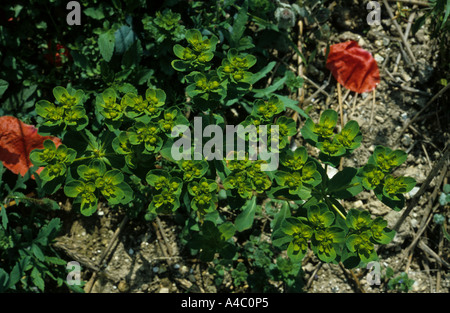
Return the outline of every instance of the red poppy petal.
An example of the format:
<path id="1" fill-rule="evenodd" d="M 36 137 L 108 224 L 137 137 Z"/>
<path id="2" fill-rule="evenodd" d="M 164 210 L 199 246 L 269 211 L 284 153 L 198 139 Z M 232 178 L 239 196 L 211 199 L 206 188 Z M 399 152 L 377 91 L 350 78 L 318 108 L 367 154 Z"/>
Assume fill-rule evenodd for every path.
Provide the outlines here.
<path id="1" fill-rule="evenodd" d="M 30 152 L 35 149 L 43 149 L 43 142 L 48 139 L 52 140 L 57 147 L 62 143 L 60 138 L 49 136 L 43 136 L 39 135 L 37 130 L 34 126 L 26 124 L 14 117 L 10 116 L 2 116 L 0 119 L 0 161 L 2 161 L 4 166 L 16 174 L 25 175 L 28 170 L 32 165 L 29 156 Z"/>
<path id="2" fill-rule="evenodd" d="M 346 88 L 359 93 L 367 92 L 373 90 L 380 81 L 379 69 L 375 60 L 372 56 L 371 53 L 363 49 L 354 41 L 348 41 L 339 44 L 331 45 L 326 65 L 326 67 L 330 70 L 337 81 Z"/>

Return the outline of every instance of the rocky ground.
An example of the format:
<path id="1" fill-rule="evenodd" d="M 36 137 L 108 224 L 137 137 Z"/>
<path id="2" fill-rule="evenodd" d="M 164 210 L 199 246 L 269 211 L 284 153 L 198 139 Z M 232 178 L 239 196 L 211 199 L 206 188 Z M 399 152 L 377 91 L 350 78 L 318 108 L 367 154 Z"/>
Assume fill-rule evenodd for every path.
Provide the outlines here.
<path id="1" fill-rule="evenodd" d="M 376 145 L 380 144 L 393 148 L 401 148 L 409 153 L 408 160 L 397 170 L 395 174 L 415 177 L 418 186 L 408 196 L 407 204 L 426 180 L 431 170 L 441 157 L 446 143 L 449 139 L 448 93 L 435 100 L 405 130 L 404 128 L 441 88 L 435 79 L 439 76 L 438 47 L 431 39 L 426 27 L 413 36 L 409 34 L 407 41 L 416 60 L 413 62 L 392 21 L 383 10 L 381 25 L 371 27 L 367 33 L 362 31 L 367 12 L 361 0 L 348 11 L 334 7 L 330 25 L 332 43 L 354 39 L 364 48 L 372 52 L 380 67 L 381 83 L 377 88 L 375 106 L 372 105 L 372 94 L 356 95 L 343 89 L 345 120 L 353 119 L 359 122 L 364 138 L 363 143 L 346 165 L 360 166 L 365 163 Z M 84 269 L 82 278 L 88 283 L 84 290 L 103 293 L 118 292 L 217 292 L 206 265 L 180 255 L 175 234 L 180 231 L 169 217 L 161 217 L 159 223 L 138 223 L 129 220 L 120 227 L 124 214 L 102 206 L 93 218 L 80 218 L 67 224 L 66 233 L 59 238 L 57 246 L 68 255 L 81 262 Z M 448 242 L 443 239 L 439 228 L 432 219 L 433 212 L 438 212 L 449 218 L 449 211 L 438 205 L 437 199 L 448 177 L 445 164 L 437 173 L 416 205 L 403 223 L 394 241 L 381 251 L 382 274 L 388 266 L 393 268 L 396 274 L 407 271 L 409 278 L 415 280 L 411 292 L 450 292 L 450 273 L 447 263 L 443 264 L 438 260 L 449 260 L 450 250 Z M 314 257 L 305 257 L 303 266 L 307 292 L 316 293 L 386 292 L 386 286 L 370 286 L 367 281 L 367 270 L 345 271 L 337 265 L 322 264 Z M 337 109 L 337 93 L 335 83 L 325 66 L 324 57 L 319 54 L 305 73 L 306 79 L 304 91 L 305 106 L 312 106 L 311 115 L 316 117 L 325 108 Z M 368 209 L 374 216 L 383 216 L 392 228 L 404 211 L 394 212 L 376 199 L 373 193 L 364 192 L 345 206 Z M 99 260 L 117 229 L 121 231 L 108 257 L 99 264 Z M 407 249 L 422 229 L 417 246 L 412 250 Z M 398 20 L 404 32 L 407 27 L 407 18 Z M 104 269 L 101 274 L 93 275 L 96 266 Z M 66 210 L 71 211 L 70 203 L 61 203 Z M 323 92 L 319 92 L 317 87 L 324 85 Z M 297 142 L 302 145 L 302 138 L 298 135 Z"/>

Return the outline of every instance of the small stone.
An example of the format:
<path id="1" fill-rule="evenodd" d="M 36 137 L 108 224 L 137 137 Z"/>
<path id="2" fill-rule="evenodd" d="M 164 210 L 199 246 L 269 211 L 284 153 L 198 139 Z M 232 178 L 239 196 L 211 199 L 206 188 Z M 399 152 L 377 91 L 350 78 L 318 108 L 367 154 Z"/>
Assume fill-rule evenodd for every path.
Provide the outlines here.
<path id="1" fill-rule="evenodd" d="M 169 288 L 165 287 L 162 287 L 159 292 L 160 293 L 169 293 L 170 292 Z"/>
<path id="2" fill-rule="evenodd" d="M 125 293 L 129 291 L 129 287 L 128 283 L 124 280 L 121 280 L 118 285 L 117 287 L 120 292 Z"/>
<path id="3" fill-rule="evenodd" d="M 375 53 L 374 58 L 378 64 L 381 64 L 384 60 L 385 58 L 378 54 L 376 54 Z"/>
<path id="4" fill-rule="evenodd" d="M 179 272 L 183 275 L 189 272 L 189 268 L 187 266 L 183 265 L 179 270 Z"/>
<path id="5" fill-rule="evenodd" d="M 307 263 L 303 268 L 303 269 L 305 272 L 309 272 L 310 273 L 314 271 L 315 267 L 312 263 Z"/>
<path id="6" fill-rule="evenodd" d="M 416 186 L 414 187 L 413 187 L 411 191 L 410 190 L 409 194 L 411 198 L 415 196 L 419 190 L 420 188 Z"/>
<path id="7" fill-rule="evenodd" d="M 411 135 L 410 137 L 407 133 L 406 136 L 405 134 L 401 140 L 402 144 L 406 147 L 409 147 L 412 141 Z"/>
<path id="8" fill-rule="evenodd" d="M 383 118 L 380 116 L 376 115 L 375 118 L 375 120 L 382 124 L 384 123 L 384 118 Z"/>
<path id="9" fill-rule="evenodd" d="M 410 77 L 406 72 L 402 72 L 402 74 L 401 74 L 403 79 L 404 79 L 405 82 L 407 82 L 411 81 L 412 77 L 411 79 L 411 75 Z"/>
<path id="10" fill-rule="evenodd" d="M 358 200 L 354 202 L 353 205 L 355 208 L 359 208 L 363 207 L 363 202 L 360 200 Z"/>

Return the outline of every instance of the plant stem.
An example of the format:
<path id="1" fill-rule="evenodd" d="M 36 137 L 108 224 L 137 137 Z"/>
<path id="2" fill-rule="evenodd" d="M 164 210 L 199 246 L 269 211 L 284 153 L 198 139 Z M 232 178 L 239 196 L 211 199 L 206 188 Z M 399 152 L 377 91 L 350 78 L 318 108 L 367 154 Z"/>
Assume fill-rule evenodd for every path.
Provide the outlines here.
<path id="1" fill-rule="evenodd" d="M 339 215 L 345 220 L 346 220 L 345 214 L 344 216 L 343 213 L 333 204 L 331 204 L 332 206 Z"/>
<path id="2" fill-rule="evenodd" d="M 338 98 L 340 113 L 341 130 L 344 126 L 343 109 L 342 99 L 342 95 L 341 86 L 339 82 L 337 84 L 338 94 Z"/>
<path id="3" fill-rule="evenodd" d="M 91 159 L 95 157 L 95 156 L 93 153 L 92 155 L 84 157 L 77 158 L 72 162 L 82 161 L 87 159 Z"/>

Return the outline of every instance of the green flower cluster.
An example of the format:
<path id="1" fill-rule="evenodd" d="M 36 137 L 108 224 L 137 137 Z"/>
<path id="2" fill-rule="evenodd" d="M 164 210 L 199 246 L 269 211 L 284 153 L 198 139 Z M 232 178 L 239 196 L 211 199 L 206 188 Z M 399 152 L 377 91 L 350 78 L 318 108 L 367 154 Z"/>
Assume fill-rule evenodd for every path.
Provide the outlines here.
<path id="1" fill-rule="evenodd" d="M 346 240 L 346 245 L 350 252 L 356 253 L 363 262 L 369 262 L 378 258 L 375 250 L 374 244 L 387 244 L 393 239 L 395 232 L 387 228 L 387 221 L 380 217 L 372 220 L 369 212 L 353 209 L 348 212 L 346 219 L 346 225 L 348 226 L 349 230 Z"/>
<path id="2" fill-rule="evenodd" d="M 311 248 L 316 255 L 324 262 L 329 262 L 334 261 L 341 250 L 340 245 L 345 242 L 345 230 L 340 227 L 334 226 L 335 216 L 327 207 L 324 203 L 321 203 L 308 207 L 306 217 L 290 217 L 285 220 L 278 231 L 274 235 L 274 245 L 282 247 L 288 244 L 287 251 L 288 256 L 295 262 L 299 262 L 303 258 L 307 251 L 309 242 L 311 244 Z"/>
<path id="3" fill-rule="evenodd" d="M 258 160 L 252 161 L 248 159 L 248 154 L 239 156 L 236 152 L 233 159 L 227 161 L 227 167 L 231 172 L 223 182 L 225 189 L 229 190 L 236 189 L 240 196 L 245 199 L 251 198 L 254 194 L 260 194 L 271 188 L 272 182 L 267 174 L 261 170 L 261 164 L 266 162 L 262 160 Z"/>
<path id="4" fill-rule="evenodd" d="M 252 125 L 256 127 L 258 135 L 262 135 L 258 126 L 272 124 L 278 126 L 278 132 L 268 130 L 267 139 L 267 143 L 271 142 L 273 135 L 278 139 L 278 148 L 281 149 L 285 148 L 289 143 L 289 137 L 293 136 L 297 133 L 296 122 L 291 117 L 283 116 L 276 117 L 278 113 L 284 112 L 285 106 L 277 96 L 273 96 L 268 100 L 263 100 L 259 99 L 254 102 L 252 112 L 241 124 L 241 125 L 245 127 Z M 258 138 L 250 138 L 255 140 Z"/>
<path id="5" fill-rule="evenodd" d="M 179 197 L 180 197 L 183 185 L 183 181 L 177 177 L 173 177 L 166 171 L 157 169 L 149 171 L 146 177 L 146 181 L 153 187 L 155 191 L 153 195 L 152 200 L 148 207 L 148 214 L 154 215 L 161 213 L 171 213 L 175 211 L 179 208 L 180 204 Z"/>
<path id="6" fill-rule="evenodd" d="M 364 188 L 368 190 L 373 190 L 378 198 L 384 203 L 396 210 L 402 209 L 405 200 L 403 194 L 409 192 L 415 186 L 416 182 L 413 178 L 404 176 L 396 177 L 392 176 L 391 172 L 406 161 L 407 155 L 406 153 L 400 150 L 393 151 L 389 148 L 381 146 L 377 146 L 365 166 L 358 171 L 358 175 Z"/>
<path id="7" fill-rule="evenodd" d="M 88 119 L 83 105 L 84 97 L 84 92 L 81 90 L 70 90 L 70 93 L 66 88 L 58 86 L 53 89 L 53 94 L 57 102 L 56 104 L 45 100 L 41 100 L 36 103 L 36 113 L 44 120 L 41 125 L 53 128 L 60 128 L 65 129 L 69 128 L 78 131 L 82 130 L 88 123 Z"/>
<path id="8" fill-rule="evenodd" d="M 283 168 L 279 170 L 275 173 L 275 178 L 278 184 L 283 187 L 288 189 L 289 194 L 298 196 L 302 199 L 307 199 L 311 194 L 311 189 L 319 184 L 322 179 L 320 174 L 317 170 L 316 162 L 309 158 L 305 147 L 299 147 L 294 151 L 288 150 L 280 157 Z"/>
<path id="9" fill-rule="evenodd" d="M 81 179 L 69 181 L 64 187 L 65 194 L 69 197 L 75 198 L 74 202 L 74 206 L 79 206 L 82 214 L 88 216 L 94 213 L 97 209 L 98 197 L 100 193 L 111 205 L 128 203 L 133 194 L 131 187 L 124 181 L 124 176 L 122 172 L 116 169 L 107 171 L 105 163 L 102 161 L 97 159 L 92 161 L 87 165 L 83 164 L 77 167 L 77 172 L 80 178 Z"/>
<path id="10" fill-rule="evenodd" d="M 348 121 L 340 132 L 334 136 L 334 130 L 336 127 L 338 116 L 337 112 L 329 109 L 324 111 L 321 115 L 318 123 L 314 123 L 312 119 L 308 118 L 301 130 L 303 136 L 309 143 L 318 148 L 321 152 L 320 158 L 324 162 L 333 166 L 337 166 L 341 157 L 351 153 L 361 145 L 362 137 L 357 121 Z"/>
<path id="11" fill-rule="evenodd" d="M 188 185 L 188 191 L 192 198 L 190 203 L 191 209 L 196 210 L 200 217 L 206 214 L 212 212 L 216 209 L 216 205 L 218 200 L 217 196 L 218 188 L 218 184 L 213 180 L 203 177 L 198 181 L 191 181 Z"/>
<path id="12" fill-rule="evenodd" d="M 180 24 L 181 19 L 181 15 L 178 13 L 174 13 L 171 9 L 166 9 L 162 12 L 158 11 L 155 16 L 146 16 L 142 21 L 144 30 L 148 31 L 151 36 L 156 39 L 156 43 L 160 43 L 167 39 L 177 41 L 181 40 L 184 36 L 185 29 L 183 25 Z"/>
<path id="13" fill-rule="evenodd" d="M 212 59 L 219 39 L 215 36 L 211 36 L 211 38 L 204 37 L 198 30 L 195 29 L 186 31 L 185 37 L 189 44 L 188 48 L 177 44 L 173 47 L 174 54 L 180 59 L 172 61 L 172 65 L 176 70 L 183 71 L 194 69 L 198 67 L 206 68 L 210 67 L 209 63 Z"/>
<path id="14" fill-rule="evenodd" d="M 239 55 L 236 49 L 230 49 L 227 54 L 227 58 L 223 59 L 222 64 L 218 69 L 219 76 L 222 78 L 228 78 L 234 83 L 249 83 L 253 73 L 247 71 L 256 63 L 256 57 L 250 54 L 244 55 Z"/>
<path id="15" fill-rule="evenodd" d="M 51 140 L 47 140 L 43 142 L 44 149 L 36 149 L 31 152 L 30 157 L 31 162 L 36 166 L 46 166 L 39 175 L 42 180 L 46 182 L 54 180 L 56 178 L 61 177 L 65 175 L 69 166 L 73 163 L 75 159 L 77 154 L 75 150 L 67 147 L 63 144 L 59 145 L 57 149 L 55 143 Z"/>

